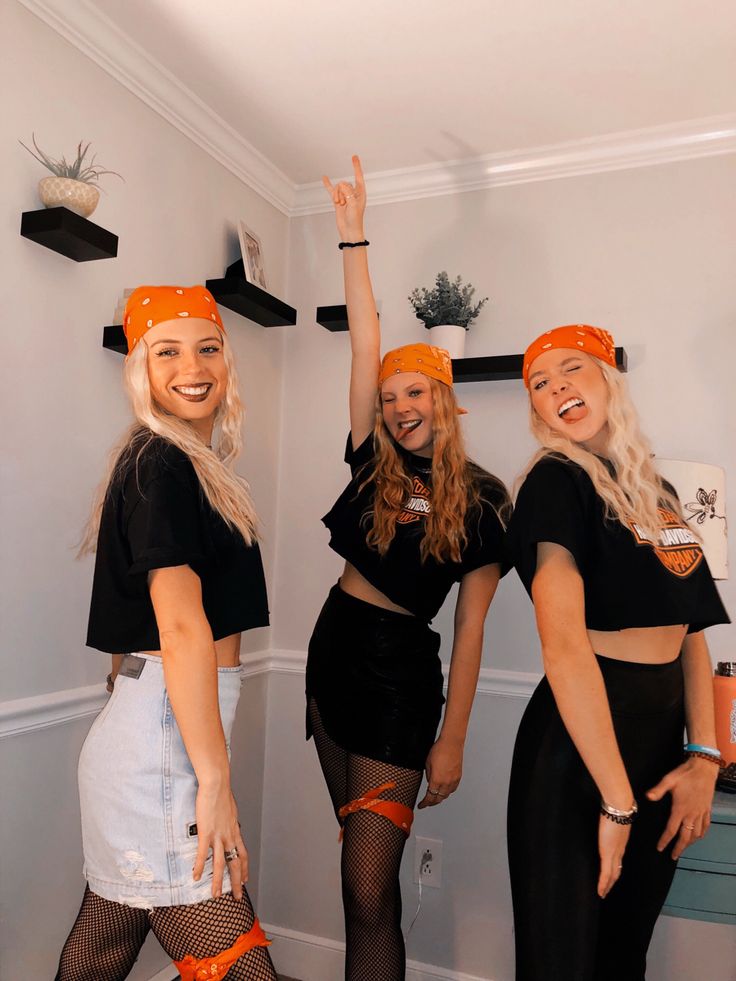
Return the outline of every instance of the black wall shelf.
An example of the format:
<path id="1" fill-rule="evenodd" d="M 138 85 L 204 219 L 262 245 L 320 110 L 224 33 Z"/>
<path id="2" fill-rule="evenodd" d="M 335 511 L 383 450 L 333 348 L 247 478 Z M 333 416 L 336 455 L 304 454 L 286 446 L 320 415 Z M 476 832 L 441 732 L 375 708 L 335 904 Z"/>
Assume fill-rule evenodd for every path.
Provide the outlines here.
<path id="1" fill-rule="evenodd" d="M 78 262 L 117 257 L 118 236 L 63 207 L 57 207 L 26 212 L 22 214 L 20 234 L 25 237 Z"/>
<path id="2" fill-rule="evenodd" d="M 347 314 L 347 309 L 345 303 L 336 305 L 318 306 L 316 313 L 316 322 L 328 330 L 332 332 L 348 331 L 349 328 Z"/>
<path id="3" fill-rule="evenodd" d="M 454 383 L 522 379 L 523 354 L 453 359 L 452 363 L 453 371 L 453 379 Z M 616 365 L 620 371 L 626 372 L 628 361 L 626 352 L 623 347 L 615 347 Z"/>
<path id="4" fill-rule="evenodd" d="M 297 310 L 246 280 L 242 259 L 229 266 L 224 278 L 207 280 L 206 285 L 218 303 L 265 327 L 295 325 L 297 320 Z"/>
<path id="5" fill-rule="evenodd" d="M 318 306 L 315 318 L 316 322 L 331 332 L 349 331 L 349 326 L 347 312 L 347 308 L 345 304 L 337 304 L 339 305 Z M 381 314 L 377 314 L 379 318 Z"/>
<path id="6" fill-rule="evenodd" d="M 124 355 L 128 353 L 127 343 L 122 325 L 107 325 L 103 327 L 103 338 L 102 345 L 105 348 Z"/>

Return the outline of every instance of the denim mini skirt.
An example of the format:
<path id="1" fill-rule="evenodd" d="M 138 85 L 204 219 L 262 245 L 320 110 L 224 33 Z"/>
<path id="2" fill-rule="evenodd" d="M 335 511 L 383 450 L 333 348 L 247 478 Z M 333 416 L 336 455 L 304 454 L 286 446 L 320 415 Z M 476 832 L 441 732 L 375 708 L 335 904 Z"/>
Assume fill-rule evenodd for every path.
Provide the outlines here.
<path id="1" fill-rule="evenodd" d="M 196 903 L 212 899 L 212 856 L 208 857 L 200 882 L 193 881 L 192 872 L 198 845 L 195 806 L 198 783 L 179 730 L 165 686 L 162 660 L 154 655 L 125 655 L 110 699 L 93 724 L 82 748 L 78 769 L 85 877 L 92 892 L 106 899 L 142 909 Z M 218 668 L 219 708 L 229 754 L 230 738 L 241 686 L 241 666 Z M 229 875 L 225 871 L 223 893 L 230 891 Z"/>

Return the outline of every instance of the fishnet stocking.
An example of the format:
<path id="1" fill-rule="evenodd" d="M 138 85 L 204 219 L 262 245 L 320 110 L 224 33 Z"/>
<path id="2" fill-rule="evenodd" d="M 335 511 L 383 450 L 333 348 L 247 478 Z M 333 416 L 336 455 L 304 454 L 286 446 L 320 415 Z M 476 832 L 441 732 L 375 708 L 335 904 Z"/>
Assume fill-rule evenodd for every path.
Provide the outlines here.
<path id="1" fill-rule="evenodd" d="M 123 981 L 131 970 L 150 928 L 147 911 L 109 901 L 93 893 L 87 886 L 78 916 L 62 951 L 56 981 Z"/>
<path id="2" fill-rule="evenodd" d="M 254 912 L 247 894 L 238 902 L 229 893 L 215 900 L 186 906 L 158 907 L 149 911 L 110 901 L 96 895 L 87 887 L 77 919 L 63 949 L 56 981 L 125 981 L 151 928 L 171 960 L 180 961 L 189 954 L 198 959 L 215 956 L 233 945 L 240 935 L 249 931 L 254 921 Z M 231 966 L 227 974 L 227 981 L 276 981 L 276 974 L 266 947 L 257 947 L 246 953 Z"/>
<path id="3" fill-rule="evenodd" d="M 196 904 L 170 907 L 158 907 L 149 913 L 152 930 L 161 945 L 173 961 L 180 961 L 189 954 L 198 959 L 214 956 L 233 945 L 240 935 L 249 931 L 254 923 L 255 915 L 249 898 L 245 890 L 241 901 L 235 900 L 231 894 L 226 894 L 215 900 Z M 226 976 L 227 981 L 276 981 L 277 977 L 267 947 L 255 947 L 238 959 L 230 968 Z"/>
<path id="4" fill-rule="evenodd" d="M 345 818 L 341 867 L 346 930 L 345 981 L 403 981 L 405 974 L 405 951 L 401 923 L 401 899 L 399 883 L 399 868 L 406 841 L 404 832 L 383 816 L 367 811 L 358 811 Z M 335 811 L 352 800 L 364 795 L 366 791 L 387 781 L 395 781 L 396 787 L 383 793 L 381 799 L 394 800 L 414 808 L 423 773 L 346 752 L 330 738 L 323 727 L 315 701 L 310 700 L 309 708 L 316 747 Z"/>

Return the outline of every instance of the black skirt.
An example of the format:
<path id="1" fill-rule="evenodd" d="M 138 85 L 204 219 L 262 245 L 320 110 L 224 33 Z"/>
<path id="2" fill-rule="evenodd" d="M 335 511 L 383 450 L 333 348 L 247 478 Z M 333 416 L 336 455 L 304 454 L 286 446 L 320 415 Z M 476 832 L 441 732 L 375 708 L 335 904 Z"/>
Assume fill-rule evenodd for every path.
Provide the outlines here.
<path id="1" fill-rule="evenodd" d="M 306 678 L 306 697 L 315 699 L 325 730 L 332 740 L 347 751 L 409 769 L 423 770 L 427 756 L 435 740 L 443 705 L 443 678 L 439 656 L 440 638 L 426 623 L 413 616 L 386 610 L 351 596 L 334 585 L 321 612 L 309 644 Z M 313 734 L 307 713 L 307 740 Z"/>

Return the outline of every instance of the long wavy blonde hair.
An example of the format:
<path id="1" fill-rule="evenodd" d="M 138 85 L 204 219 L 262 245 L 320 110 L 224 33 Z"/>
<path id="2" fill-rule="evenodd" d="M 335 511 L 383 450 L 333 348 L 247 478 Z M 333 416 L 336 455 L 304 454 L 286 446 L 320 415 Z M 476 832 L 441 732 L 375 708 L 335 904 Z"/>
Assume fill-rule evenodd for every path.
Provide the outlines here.
<path id="1" fill-rule="evenodd" d="M 631 399 L 625 380 L 616 368 L 596 359 L 608 387 L 607 425 L 609 433 L 606 456 L 614 472 L 595 454 L 547 425 L 530 402 L 530 429 L 541 446 L 517 481 L 517 487 L 540 459 L 551 456 L 568 458 L 580 466 L 589 476 L 596 492 L 604 502 L 606 519 L 628 524 L 633 522 L 653 536 L 663 527 L 663 519 L 657 508 L 664 506 L 684 520 L 679 502 L 657 471 L 649 442 L 641 430 L 638 415 Z"/>
<path id="2" fill-rule="evenodd" d="M 424 532 L 420 546 L 420 556 L 423 563 L 430 555 L 439 562 L 447 561 L 460 562 L 463 548 L 467 543 L 466 517 L 475 509 L 479 519 L 484 490 L 493 486 L 502 505 L 489 500 L 505 527 L 508 514 L 508 494 L 503 484 L 471 461 L 467 455 L 457 413 L 458 406 L 453 388 L 427 376 L 433 403 L 433 453 L 431 463 L 432 497 L 431 509 L 425 519 Z M 394 440 L 384 424 L 380 390 L 376 397 L 376 412 L 374 428 L 375 462 L 360 485 L 360 490 L 370 483 L 376 482 L 372 508 L 363 517 L 369 526 L 367 543 L 384 556 L 395 536 L 398 518 L 402 508 L 412 495 L 412 476 L 406 468 Z"/>
<path id="3" fill-rule="evenodd" d="M 103 506 L 110 483 L 116 474 L 134 458 L 136 468 L 146 447 L 158 436 L 179 448 L 191 461 L 207 501 L 229 526 L 237 530 L 249 546 L 257 540 L 257 517 L 247 482 L 233 471 L 233 466 L 242 449 L 242 427 L 244 409 L 239 395 L 237 369 L 226 335 L 221 334 L 223 356 L 227 370 L 227 382 L 224 396 L 216 414 L 216 426 L 219 432 L 219 441 L 214 449 L 206 446 L 189 423 L 165 411 L 155 402 L 150 389 L 147 361 L 148 348 L 145 343 L 138 343 L 127 359 L 124 368 L 124 384 L 131 401 L 135 420 L 111 453 L 105 475 L 97 490 L 89 520 L 84 530 L 78 554 L 82 556 L 95 552 Z"/>

